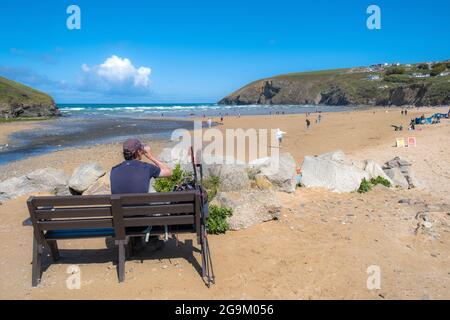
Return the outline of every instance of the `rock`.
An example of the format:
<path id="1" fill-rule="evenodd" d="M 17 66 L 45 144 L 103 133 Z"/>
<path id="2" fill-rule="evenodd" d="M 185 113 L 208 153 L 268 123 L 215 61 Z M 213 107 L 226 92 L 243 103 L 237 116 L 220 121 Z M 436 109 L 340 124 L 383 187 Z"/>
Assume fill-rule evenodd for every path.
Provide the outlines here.
<path id="1" fill-rule="evenodd" d="M 296 163 L 294 159 L 291 154 L 287 153 L 280 154 L 278 159 L 274 158 L 266 158 L 258 159 L 254 161 L 249 164 L 250 168 L 257 172 L 256 176 L 264 176 L 276 190 L 284 192 L 291 193 L 295 192 L 296 186 Z"/>
<path id="2" fill-rule="evenodd" d="M 230 165 L 207 165 L 204 169 L 205 177 L 207 178 L 213 176 L 219 177 L 219 190 L 225 192 L 242 190 L 250 188 L 250 179 L 249 179 L 246 166 L 229 164 Z"/>
<path id="3" fill-rule="evenodd" d="M 244 190 L 239 192 L 219 192 L 216 196 L 213 202 L 218 205 L 230 208 L 233 210 L 233 215 L 228 220 L 230 225 L 230 229 L 235 231 L 248 228 L 256 224 L 280 218 L 281 209 L 281 205 L 273 191 L 266 190 L 262 191 L 256 190 Z"/>
<path id="4" fill-rule="evenodd" d="M 66 186 L 68 182 L 69 177 L 64 171 L 52 168 L 46 168 L 44 169 L 40 169 L 32 172 L 26 175 L 29 180 L 34 184 L 39 187 L 45 190 L 53 190 L 59 187 Z"/>
<path id="5" fill-rule="evenodd" d="M 59 186 L 54 189 L 54 192 L 56 196 L 69 196 L 73 194 L 70 192 L 70 188 L 66 185 L 62 186 Z"/>
<path id="6" fill-rule="evenodd" d="M 384 172 L 393 180 L 396 185 L 405 188 L 410 188 L 408 189 L 419 187 L 421 186 L 420 182 L 416 180 L 411 168 L 412 164 L 405 160 L 399 157 L 395 157 L 395 158 L 387 162 L 383 168 Z"/>
<path id="7" fill-rule="evenodd" d="M 385 169 L 384 171 L 393 183 L 394 186 L 402 187 L 403 188 L 407 188 L 409 187 L 409 183 L 408 182 L 401 171 L 400 168 L 392 168 L 390 169 Z"/>
<path id="8" fill-rule="evenodd" d="M 45 192 L 54 192 L 55 189 L 67 185 L 68 176 L 64 172 L 64 171 L 51 168 L 47 168 L 34 171 L 24 176 L 11 178 L 0 183 L 0 199 L 12 199 L 27 194 Z"/>
<path id="9" fill-rule="evenodd" d="M 36 188 L 30 184 L 25 175 L 20 177 L 14 177 L 6 180 L 0 183 L 0 197 L 3 201 L 6 200 L 11 199 L 30 193 L 36 192 Z"/>
<path id="10" fill-rule="evenodd" d="M 364 163 L 364 171 L 366 171 L 369 175 L 370 180 L 371 178 L 375 179 L 380 176 L 385 179 L 389 181 L 391 185 L 395 184 L 393 182 L 387 174 L 383 171 L 382 167 L 372 160 L 366 160 Z"/>
<path id="11" fill-rule="evenodd" d="M 111 190 L 110 186 L 103 181 L 99 180 L 92 185 L 84 192 L 83 191 L 83 195 L 106 195 L 111 194 Z"/>
<path id="12" fill-rule="evenodd" d="M 262 190 L 268 190 L 273 188 L 273 186 L 266 176 L 259 174 L 255 176 L 255 183 L 258 188 Z"/>
<path id="13" fill-rule="evenodd" d="M 336 192 L 352 192 L 358 189 L 363 179 L 369 179 L 369 174 L 355 166 L 343 162 L 339 151 L 336 155 L 328 154 L 324 156 L 314 157 L 306 156 L 302 165 L 302 185 L 308 188 L 324 188 Z"/>
<path id="14" fill-rule="evenodd" d="M 106 174 L 105 170 L 101 166 L 100 164 L 93 162 L 85 163 L 76 168 L 69 181 L 69 187 L 73 190 L 79 193 L 82 193 L 95 183 L 98 179 Z"/>

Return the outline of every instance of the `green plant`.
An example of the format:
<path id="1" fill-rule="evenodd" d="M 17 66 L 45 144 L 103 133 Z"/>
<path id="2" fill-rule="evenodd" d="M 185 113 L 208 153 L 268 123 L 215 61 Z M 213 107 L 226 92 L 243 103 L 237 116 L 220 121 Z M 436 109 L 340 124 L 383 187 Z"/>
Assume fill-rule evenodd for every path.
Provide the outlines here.
<path id="1" fill-rule="evenodd" d="M 431 72 L 431 76 L 436 76 L 438 75 L 446 70 L 446 65 L 443 63 L 439 63 L 435 65 L 434 65 Z"/>
<path id="2" fill-rule="evenodd" d="M 173 170 L 173 173 L 171 177 L 163 178 L 156 179 L 154 186 L 155 190 L 158 192 L 169 192 L 173 191 L 174 187 L 179 184 L 182 183 L 185 178 L 190 176 L 190 174 L 189 173 L 182 170 L 180 165 L 178 163 Z"/>
<path id="3" fill-rule="evenodd" d="M 396 67 L 392 67 L 386 70 L 386 75 L 400 74 L 404 74 L 405 73 L 405 69 L 404 68 L 399 66 L 394 66 Z"/>
<path id="4" fill-rule="evenodd" d="M 362 181 L 358 190 L 358 193 L 366 193 L 372 190 L 372 186 L 371 182 L 367 180 L 364 178 Z"/>
<path id="5" fill-rule="evenodd" d="M 375 186 L 376 185 L 380 184 L 386 187 L 391 187 L 391 185 L 390 181 L 380 176 L 376 177 L 378 178 L 372 178 L 370 182 L 371 182 L 371 184 Z"/>
<path id="6" fill-rule="evenodd" d="M 422 64 L 417 65 L 417 68 L 421 70 L 429 70 L 429 65 L 425 63 L 420 63 Z"/>
<path id="7" fill-rule="evenodd" d="M 232 209 L 224 207 L 219 207 L 215 205 L 209 205 L 209 216 L 206 221 L 206 226 L 208 234 L 222 234 L 226 233 L 229 229 L 229 225 L 227 221 L 227 218 L 232 216 Z"/>
<path id="8" fill-rule="evenodd" d="M 216 195 L 217 194 L 220 182 L 219 177 L 213 176 L 203 180 L 203 186 L 206 190 L 208 193 L 208 200 L 209 202 L 213 200 Z"/>

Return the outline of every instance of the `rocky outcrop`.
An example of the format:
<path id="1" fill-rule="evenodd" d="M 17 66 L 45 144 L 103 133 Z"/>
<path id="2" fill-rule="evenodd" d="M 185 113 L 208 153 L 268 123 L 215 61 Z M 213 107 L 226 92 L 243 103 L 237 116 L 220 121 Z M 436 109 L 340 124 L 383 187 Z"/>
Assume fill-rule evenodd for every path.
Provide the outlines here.
<path id="1" fill-rule="evenodd" d="M 276 158 L 268 158 L 258 159 L 250 163 L 250 167 L 253 172 L 257 185 L 263 188 L 267 188 L 271 186 L 278 191 L 289 193 L 295 192 L 296 186 L 296 162 L 290 153 L 282 153 Z"/>
<path id="2" fill-rule="evenodd" d="M 50 117 L 59 116 L 60 112 L 52 98 L 46 94 L 21 84 L 2 77 L 0 77 L 0 117 L 5 118 L 34 117 Z"/>
<path id="3" fill-rule="evenodd" d="M 92 186 L 98 179 L 106 174 L 106 172 L 101 165 L 95 162 L 91 162 L 89 163 L 85 163 L 81 165 L 75 170 L 70 179 L 68 185 L 71 190 L 75 193 L 82 194 Z"/>
<path id="4" fill-rule="evenodd" d="M 361 182 L 364 178 L 369 180 L 369 174 L 365 171 L 352 164 L 344 157 L 343 153 L 338 151 L 338 152 L 331 153 L 316 157 L 306 156 L 302 165 L 302 177 L 301 181 L 302 185 L 308 188 L 324 188 L 333 192 L 352 192 L 357 190 L 360 186 Z"/>
<path id="5" fill-rule="evenodd" d="M 411 168 L 412 164 L 409 162 L 399 157 L 395 157 L 395 158 L 385 163 L 383 167 L 383 171 L 388 175 L 394 186 L 409 189 L 420 187 L 420 183 L 416 180 L 412 172 Z"/>
<path id="6" fill-rule="evenodd" d="M 405 75 L 401 78 L 390 79 L 381 74 L 380 80 L 374 81 L 368 79 L 371 73 L 367 72 L 354 73 L 347 69 L 299 73 L 282 75 L 257 81 L 243 87 L 219 101 L 219 104 L 232 105 L 264 104 L 297 105 L 318 105 L 341 106 L 355 105 L 380 106 L 395 106 L 414 105 L 418 106 L 435 105 L 445 105 L 450 104 L 450 76 L 434 77 L 423 79 L 414 78 L 410 75 Z"/>
<path id="7" fill-rule="evenodd" d="M 40 169 L 23 176 L 11 178 L 0 183 L 0 199 L 6 200 L 7 199 L 12 199 L 24 195 L 32 193 L 49 192 L 54 192 L 58 189 L 64 188 L 67 184 L 68 178 L 64 171 L 47 167 L 46 169 Z"/>
<path id="8" fill-rule="evenodd" d="M 221 192 L 217 194 L 213 202 L 215 205 L 231 208 L 233 211 L 233 215 L 227 220 L 230 225 L 230 229 L 235 231 L 248 228 L 256 224 L 280 218 L 281 209 L 281 205 L 273 191 L 267 190 L 262 191 L 258 190 L 244 190 L 246 191 L 232 192 Z"/>

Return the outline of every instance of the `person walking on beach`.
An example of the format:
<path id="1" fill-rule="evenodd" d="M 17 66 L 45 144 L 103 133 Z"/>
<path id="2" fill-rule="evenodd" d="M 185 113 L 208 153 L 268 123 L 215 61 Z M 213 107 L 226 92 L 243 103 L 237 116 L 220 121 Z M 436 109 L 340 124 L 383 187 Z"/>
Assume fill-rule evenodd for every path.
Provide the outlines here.
<path id="1" fill-rule="evenodd" d="M 212 126 L 212 119 L 210 118 L 208 118 L 207 122 L 208 128 L 211 128 Z"/>
<path id="2" fill-rule="evenodd" d="M 130 138 L 123 143 L 123 153 L 124 161 L 112 168 L 110 176 L 111 194 L 130 194 L 149 193 L 151 179 L 161 177 L 170 177 L 172 174 L 172 169 L 162 162 L 155 158 L 151 152 L 150 146 L 142 144 L 138 139 Z M 154 246 L 154 250 L 160 249 L 165 242 L 159 240 L 158 236 L 151 237 L 150 243 Z M 149 162 L 141 161 L 145 157 Z"/>
<path id="3" fill-rule="evenodd" d="M 306 122 L 306 130 L 309 130 L 310 126 L 310 124 L 311 124 L 309 119 L 307 117 Z"/>
<path id="4" fill-rule="evenodd" d="M 285 134 L 287 133 L 282 131 L 278 128 L 277 128 L 275 133 L 278 143 L 279 147 L 281 147 L 282 142 L 284 134 Z"/>

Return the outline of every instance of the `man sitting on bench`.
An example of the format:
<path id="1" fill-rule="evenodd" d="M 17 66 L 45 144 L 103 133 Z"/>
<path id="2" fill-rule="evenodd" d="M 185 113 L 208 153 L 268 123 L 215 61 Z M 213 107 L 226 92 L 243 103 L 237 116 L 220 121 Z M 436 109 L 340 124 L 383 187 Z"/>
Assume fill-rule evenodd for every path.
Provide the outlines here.
<path id="1" fill-rule="evenodd" d="M 172 169 L 165 164 L 158 160 L 152 155 L 150 147 L 141 143 L 138 139 L 130 138 L 125 141 L 123 145 L 123 155 L 125 160 L 120 164 L 112 168 L 110 177 L 111 189 L 111 194 L 131 194 L 148 193 L 151 179 L 161 177 L 168 177 L 172 175 Z M 151 237 L 150 243 L 156 246 L 155 249 L 161 248 L 163 243 L 162 241 L 158 241 L 158 237 Z M 151 163 L 141 161 L 143 157 L 147 158 Z"/>

